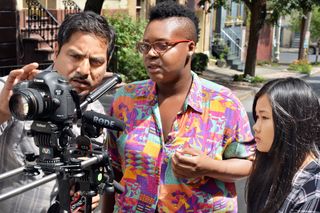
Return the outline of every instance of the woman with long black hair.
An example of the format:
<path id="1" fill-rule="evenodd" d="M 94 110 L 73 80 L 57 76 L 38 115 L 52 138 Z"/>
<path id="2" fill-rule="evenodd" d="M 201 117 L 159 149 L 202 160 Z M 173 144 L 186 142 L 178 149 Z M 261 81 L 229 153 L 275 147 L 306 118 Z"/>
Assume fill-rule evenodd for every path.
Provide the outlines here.
<path id="1" fill-rule="evenodd" d="M 320 212 L 320 160 L 319 155 L 320 133 L 320 106 L 318 97 L 308 84 L 301 79 L 289 78 L 273 80 L 265 84 L 256 95 L 253 104 L 253 116 L 256 124 L 253 127 L 257 149 L 252 171 L 247 183 L 247 203 L 248 213 L 267 212 Z"/>

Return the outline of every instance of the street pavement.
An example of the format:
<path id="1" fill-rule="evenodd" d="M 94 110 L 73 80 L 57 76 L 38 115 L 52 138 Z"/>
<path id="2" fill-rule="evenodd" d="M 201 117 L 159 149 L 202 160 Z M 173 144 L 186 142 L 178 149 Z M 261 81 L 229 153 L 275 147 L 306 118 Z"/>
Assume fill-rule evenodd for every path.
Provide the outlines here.
<path id="1" fill-rule="evenodd" d="M 233 81 L 233 76 L 237 74 L 243 74 L 243 72 L 238 71 L 227 68 L 220 68 L 216 66 L 208 66 L 207 70 L 202 72 L 201 77 L 225 86 L 231 89 L 240 100 L 243 100 L 250 95 L 255 94 L 263 84 L 253 84 L 245 82 L 237 82 Z M 299 73 L 291 70 L 287 70 L 288 66 L 284 65 L 273 66 L 269 65 L 263 66 L 256 66 L 256 76 L 262 77 L 267 81 L 272 79 L 290 77 L 303 78 L 309 75 Z M 320 66 L 314 66 L 312 70 L 310 75 L 314 75 L 316 73 L 320 73 Z"/>

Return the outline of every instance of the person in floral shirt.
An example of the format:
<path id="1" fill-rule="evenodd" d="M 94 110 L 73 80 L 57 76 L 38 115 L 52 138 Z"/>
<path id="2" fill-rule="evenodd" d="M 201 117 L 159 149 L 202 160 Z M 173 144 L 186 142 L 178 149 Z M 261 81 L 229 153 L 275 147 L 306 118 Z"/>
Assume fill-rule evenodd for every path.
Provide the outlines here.
<path id="1" fill-rule="evenodd" d="M 250 160 L 255 149 L 247 114 L 239 101 L 229 89 L 201 78 L 191 71 L 191 63 L 192 55 L 195 51 L 199 32 L 198 20 L 194 12 L 188 8 L 175 2 L 166 1 L 158 4 L 151 10 L 148 24 L 144 33 L 143 40 L 137 44 L 137 49 L 142 54 L 144 63 L 150 79 L 131 83 L 121 88 L 116 92 L 109 114 L 126 122 L 126 129 L 122 132 L 115 132 L 110 139 L 108 150 L 113 162 L 114 167 L 125 190 L 122 194 L 116 194 L 114 208 L 112 195 L 104 196 L 103 212 L 237 212 L 237 197 L 234 181 L 249 175 L 252 164 Z"/>

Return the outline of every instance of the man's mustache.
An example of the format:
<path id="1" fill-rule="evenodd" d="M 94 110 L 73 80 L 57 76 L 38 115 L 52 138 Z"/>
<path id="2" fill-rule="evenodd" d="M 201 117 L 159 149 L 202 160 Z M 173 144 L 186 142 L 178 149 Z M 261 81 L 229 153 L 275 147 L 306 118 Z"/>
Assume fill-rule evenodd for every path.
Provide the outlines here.
<path id="1" fill-rule="evenodd" d="M 89 86 L 91 86 L 91 83 L 88 79 L 89 74 L 88 76 L 88 74 L 82 75 L 80 73 L 76 72 L 74 76 L 70 78 L 70 81 L 75 81 L 79 82 L 83 84 L 85 84 Z"/>
<path id="2" fill-rule="evenodd" d="M 91 82 L 89 80 L 79 77 L 75 77 L 77 76 L 73 77 L 69 80 L 71 81 L 75 81 L 80 83 L 85 84 L 89 86 L 91 86 Z"/>

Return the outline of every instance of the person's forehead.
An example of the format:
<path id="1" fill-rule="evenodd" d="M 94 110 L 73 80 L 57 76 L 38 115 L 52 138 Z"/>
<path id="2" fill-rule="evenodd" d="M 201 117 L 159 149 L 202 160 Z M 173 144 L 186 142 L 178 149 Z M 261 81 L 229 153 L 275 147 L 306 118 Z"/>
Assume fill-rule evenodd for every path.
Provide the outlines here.
<path id="1" fill-rule="evenodd" d="M 102 46 L 107 46 L 109 41 L 108 40 L 107 38 L 104 38 L 100 36 L 98 36 L 93 33 L 79 31 L 75 31 L 77 32 L 72 33 L 70 37 L 66 43 L 64 44 L 72 44 L 77 43 L 80 41 L 78 40 L 83 40 L 85 38 L 91 38 L 89 39 L 97 42 L 102 44 L 100 45 Z"/>
<path id="2" fill-rule="evenodd" d="M 259 99 L 258 97 L 256 108 L 258 111 L 262 110 L 266 111 L 270 111 L 272 107 L 271 108 L 271 103 L 268 96 L 266 95 L 262 95 Z"/>
<path id="3" fill-rule="evenodd" d="M 72 35 L 68 41 L 68 42 L 64 43 L 60 49 L 61 52 L 72 54 L 81 54 L 98 55 L 102 55 L 106 57 L 107 52 L 108 48 L 108 44 L 106 44 L 105 40 L 100 37 L 95 36 L 94 34 L 77 32 Z"/>

